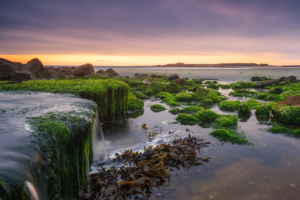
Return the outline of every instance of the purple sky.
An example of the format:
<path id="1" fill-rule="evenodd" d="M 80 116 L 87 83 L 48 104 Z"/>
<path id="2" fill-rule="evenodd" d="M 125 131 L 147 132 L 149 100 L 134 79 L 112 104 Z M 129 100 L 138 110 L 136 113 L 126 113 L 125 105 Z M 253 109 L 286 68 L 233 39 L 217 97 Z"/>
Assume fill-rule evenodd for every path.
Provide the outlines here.
<path id="1" fill-rule="evenodd" d="M 294 0 L 179 0 L 61 0 L 50 0 L 46 1 L 36 0 L 1 0 L 0 13 L 0 53 L 2 57 L 14 55 L 63 55 L 67 54 L 88 55 L 99 55 L 99 60 L 106 62 L 108 56 L 130 56 L 134 57 L 153 56 L 165 57 L 172 56 L 198 57 L 215 56 L 251 57 L 260 61 L 267 61 L 291 64 L 300 64 L 300 0 Z M 232 60 L 232 62 L 244 60 Z"/>

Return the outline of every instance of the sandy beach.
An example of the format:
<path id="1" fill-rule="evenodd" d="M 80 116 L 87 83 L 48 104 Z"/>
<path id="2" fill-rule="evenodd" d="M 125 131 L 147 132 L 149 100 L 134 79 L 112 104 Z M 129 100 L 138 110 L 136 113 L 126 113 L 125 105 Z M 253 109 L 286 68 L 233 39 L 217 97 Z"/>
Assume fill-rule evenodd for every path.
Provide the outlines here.
<path id="1" fill-rule="evenodd" d="M 150 68 L 145 69 L 141 68 L 135 69 L 129 68 L 131 69 L 125 69 L 115 68 L 116 72 L 123 76 L 131 76 L 136 73 L 159 74 L 163 74 L 168 75 L 176 73 L 181 77 L 195 78 L 200 79 L 217 79 L 223 81 L 250 81 L 252 76 L 266 76 L 272 78 L 279 78 L 283 76 L 296 76 L 300 80 L 300 68 L 294 68 L 290 67 L 280 68 L 252 68 L 251 69 L 247 68 L 218 69 L 198 69 L 200 68 L 194 69 L 179 69 L 173 68 L 165 69 L 167 68 L 159 69 L 148 69 Z"/>

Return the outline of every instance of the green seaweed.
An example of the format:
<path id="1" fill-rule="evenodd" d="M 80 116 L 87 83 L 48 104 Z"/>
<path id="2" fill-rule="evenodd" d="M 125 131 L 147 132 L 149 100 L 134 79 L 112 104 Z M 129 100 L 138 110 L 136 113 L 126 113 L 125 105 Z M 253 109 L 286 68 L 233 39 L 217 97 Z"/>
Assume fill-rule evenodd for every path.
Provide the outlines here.
<path id="1" fill-rule="evenodd" d="M 155 93 L 155 98 L 165 99 L 166 98 L 175 98 L 174 95 L 170 94 L 172 93 L 164 92 L 160 92 L 156 94 Z"/>
<path id="2" fill-rule="evenodd" d="M 213 103 L 217 103 L 222 101 L 220 97 L 219 98 L 220 94 L 218 91 L 217 91 L 213 89 L 207 89 L 199 87 L 195 93 L 195 99 L 199 101 L 204 103 L 207 100 L 205 99 L 210 99 Z"/>
<path id="3" fill-rule="evenodd" d="M 271 109 L 271 113 L 282 123 L 287 124 L 298 125 L 299 127 L 300 123 L 300 108 L 298 107 L 291 106 L 285 105 L 278 105 L 280 106 L 275 106 Z"/>
<path id="4" fill-rule="evenodd" d="M 232 115 L 224 115 L 219 117 L 215 120 L 214 121 L 214 127 L 220 128 L 221 127 L 236 127 L 238 123 L 238 118 L 236 116 Z"/>
<path id="5" fill-rule="evenodd" d="M 181 92 L 177 94 L 176 94 L 175 98 L 179 101 L 192 101 L 194 98 L 194 94 L 192 93 L 185 92 Z"/>
<path id="6" fill-rule="evenodd" d="M 247 102 L 243 102 L 239 104 L 238 107 L 238 114 L 251 114 L 251 109 Z"/>
<path id="7" fill-rule="evenodd" d="M 188 106 L 190 107 L 186 107 L 181 110 L 182 113 L 186 113 L 193 114 L 198 112 L 198 111 L 203 109 L 203 107 L 195 106 Z"/>
<path id="8" fill-rule="evenodd" d="M 159 104 L 155 104 L 150 107 L 152 111 L 153 110 L 158 111 L 166 110 L 166 108 Z"/>
<path id="9" fill-rule="evenodd" d="M 172 114 L 179 114 L 180 113 L 180 109 L 178 108 L 174 108 L 168 111 Z"/>
<path id="10" fill-rule="evenodd" d="M 226 110 L 233 111 L 238 109 L 238 106 L 241 102 L 237 100 L 235 101 L 226 100 L 224 101 L 219 104 L 219 108 L 222 110 Z"/>
<path id="11" fill-rule="evenodd" d="M 193 116 L 197 118 L 202 121 L 212 121 L 218 118 L 220 115 L 210 110 L 202 109 L 200 110 L 195 114 Z"/>
<path id="12" fill-rule="evenodd" d="M 226 142 L 230 142 L 234 144 L 247 144 L 248 142 L 244 136 L 232 130 L 221 129 L 217 129 L 210 133 L 213 136 Z"/>
<path id="13" fill-rule="evenodd" d="M 187 114 L 181 113 L 177 116 L 176 120 L 182 123 L 187 124 L 197 124 L 199 121 L 199 119 L 193 116 Z"/>
<path id="14" fill-rule="evenodd" d="M 167 105 L 172 106 L 181 106 L 179 105 L 181 104 L 176 101 L 170 100 L 172 101 L 169 101 L 168 100 Z"/>
<path id="15" fill-rule="evenodd" d="M 258 106 L 255 112 L 255 114 L 261 117 L 262 119 L 262 117 L 265 118 L 269 118 L 270 116 L 270 109 L 265 105 L 260 105 L 262 106 Z"/>
<path id="16" fill-rule="evenodd" d="M 143 110 L 144 106 L 144 102 L 141 100 L 135 97 L 129 97 L 129 101 L 128 106 L 126 110 L 126 111 L 130 111 L 131 113 L 134 112 L 138 111 Z"/>

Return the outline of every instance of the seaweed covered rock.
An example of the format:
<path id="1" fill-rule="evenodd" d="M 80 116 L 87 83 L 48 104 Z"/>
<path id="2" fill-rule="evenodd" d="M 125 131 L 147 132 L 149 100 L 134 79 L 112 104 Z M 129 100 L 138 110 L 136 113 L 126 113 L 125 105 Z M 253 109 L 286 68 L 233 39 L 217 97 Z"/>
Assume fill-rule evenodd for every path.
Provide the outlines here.
<path id="1" fill-rule="evenodd" d="M 167 102 L 167 105 L 172 106 L 180 106 L 180 102 L 179 104 L 178 102 L 174 100 L 171 100 Z"/>
<path id="2" fill-rule="evenodd" d="M 110 68 L 105 71 L 108 76 L 111 77 L 119 77 L 120 76 L 114 69 Z"/>
<path id="3" fill-rule="evenodd" d="M 86 75 L 90 75 L 94 73 L 94 69 L 93 65 L 92 65 L 88 63 L 77 67 L 74 72 L 75 77 L 81 77 Z"/>
<path id="4" fill-rule="evenodd" d="M 240 103 L 238 106 L 238 114 L 251 114 L 251 109 L 247 102 L 242 102 L 244 103 Z"/>
<path id="5" fill-rule="evenodd" d="M 238 122 L 238 118 L 236 116 L 232 115 L 224 115 L 219 117 L 215 120 L 214 121 L 214 126 L 217 127 L 233 127 L 237 126 Z"/>
<path id="6" fill-rule="evenodd" d="M 135 92 L 134 95 L 137 97 L 135 98 L 142 99 L 146 99 L 147 98 L 145 94 L 139 92 Z"/>
<path id="7" fill-rule="evenodd" d="M 252 109 L 256 109 L 257 107 L 262 105 L 262 103 L 257 101 L 258 100 L 252 99 L 248 99 L 250 100 L 245 101 L 250 107 Z"/>
<path id="8" fill-rule="evenodd" d="M 195 124 L 199 122 L 199 119 L 193 116 L 187 114 L 181 113 L 177 116 L 176 120 L 183 123 L 188 124 Z"/>
<path id="9" fill-rule="evenodd" d="M 260 117 L 264 117 L 269 118 L 270 116 L 270 109 L 265 105 L 262 105 L 258 106 L 255 112 L 256 115 Z"/>
<path id="10" fill-rule="evenodd" d="M 160 92 L 156 94 L 155 93 L 155 98 L 165 99 L 166 98 L 174 98 L 174 95 L 170 94 L 172 93 L 164 92 Z"/>
<path id="11" fill-rule="evenodd" d="M 281 94 L 283 91 L 283 89 L 279 87 L 275 88 L 271 88 L 268 92 L 270 94 Z"/>
<path id="12" fill-rule="evenodd" d="M 166 108 L 159 104 L 155 104 L 150 107 L 152 111 L 153 110 L 158 111 L 166 110 Z"/>
<path id="13" fill-rule="evenodd" d="M 127 107 L 126 111 L 134 112 L 138 111 L 143 110 L 144 104 L 145 103 L 141 100 L 137 98 L 133 97 L 129 97 L 128 107 Z"/>
<path id="14" fill-rule="evenodd" d="M 172 114 L 179 114 L 180 113 L 180 109 L 178 108 L 174 108 L 168 111 Z"/>
<path id="15" fill-rule="evenodd" d="M 235 101 L 226 100 L 224 101 L 219 104 L 219 108 L 223 110 L 226 110 L 233 111 L 238 109 L 238 106 L 241 102 L 237 100 Z"/>
<path id="16" fill-rule="evenodd" d="M 231 92 L 230 91 L 230 95 L 235 96 L 240 96 L 251 97 L 257 94 L 257 92 L 243 89 L 237 89 L 235 90 Z"/>
<path id="17" fill-rule="evenodd" d="M 149 95 L 153 95 L 158 93 L 161 92 L 178 93 L 179 91 L 178 86 L 176 84 L 165 82 L 161 82 L 159 83 L 155 83 L 151 84 L 150 88 L 147 90 L 145 90 L 145 93 Z"/>
<path id="18" fill-rule="evenodd" d="M 203 109 L 199 110 L 195 115 L 194 113 L 194 117 L 195 117 L 202 121 L 213 121 L 219 117 L 220 115 L 210 110 Z"/>
<path id="19" fill-rule="evenodd" d="M 147 78 L 151 76 L 147 74 L 141 74 L 138 73 L 134 74 L 133 78 Z"/>
<path id="20" fill-rule="evenodd" d="M 210 84 L 206 87 L 209 88 L 217 90 L 219 89 L 219 86 L 214 84 Z"/>
<path id="21" fill-rule="evenodd" d="M 194 94 L 192 93 L 185 92 L 181 92 L 177 94 L 176 93 L 175 98 L 179 101 L 192 101 L 194 98 Z"/>
<path id="22" fill-rule="evenodd" d="M 178 85 L 183 85 L 187 83 L 186 80 L 182 79 L 175 79 L 175 83 Z"/>
<path id="23" fill-rule="evenodd" d="M 203 107 L 195 106 L 188 106 L 190 107 L 186 107 L 181 110 L 182 113 L 186 113 L 193 114 L 198 112 L 198 111 L 203 109 Z"/>
<path id="24" fill-rule="evenodd" d="M 277 80 L 272 80 L 270 81 L 264 81 L 256 83 L 255 88 L 265 88 L 266 86 L 270 86 L 274 84 L 276 85 L 280 82 Z"/>
<path id="25" fill-rule="evenodd" d="M 278 105 L 280 106 L 275 106 L 271 109 L 271 113 L 282 123 L 286 124 L 299 125 L 300 123 L 300 107 L 296 107 L 287 105 Z"/>
<path id="26" fill-rule="evenodd" d="M 172 74 L 174 75 L 169 75 L 168 78 L 170 81 L 174 80 L 179 79 L 179 75 L 177 74 Z"/>
<path id="27" fill-rule="evenodd" d="M 219 98 L 220 94 L 218 91 L 211 89 L 207 89 L 200 87 L 199 87 L 195 93 L 195 99 L 201 102 L 209 99 L 214 103 L 217 103 L 223 101 Z"/>
<path id="28" fill-rule="evenodd" d="M 294 76 L 291 76 L 287 77 L 282 77 L 278 80 L 280 81 L 278 82 L 289 81 L 293 83 L 297 83 L 297 78 Z"/>
<path id="29" fill-rule="evenodd" d="M 239 134 L 238 134 L 232 130 L 221 129 L 217 129 L 210 133 L 213 136 L 224 141 L 233 143 L 234 144 L 244 144 L 248 143 L 248 142 L 245 137 Z"/>

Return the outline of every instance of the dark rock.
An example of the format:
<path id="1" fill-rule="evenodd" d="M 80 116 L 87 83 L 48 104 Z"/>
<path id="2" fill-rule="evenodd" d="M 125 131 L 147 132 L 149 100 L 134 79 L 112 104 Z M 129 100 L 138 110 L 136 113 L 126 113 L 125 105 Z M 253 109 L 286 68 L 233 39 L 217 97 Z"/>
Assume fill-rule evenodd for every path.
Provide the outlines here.
<path id="1" fill-rule="evenodd" d="M 174 75 L 169 75 L 168 78 L 170 80 L 174 80 L 179 79 L 179 75 L 177 74 L 172 74 Z"/>
<path id="2" fill-rule="evenodd" d="M 41 79 L 49 79 L 53 77 L 52 75 L 47 68 L 44 68 L 44 69 L 40 71 L 37 73 L 36 74 L 36 78 Z"/>
<path id="3" fill-rule="evenodd" d="M 99 70 L 95 73 L 102 76 L 106 77 L 110 76 L 106 73 L 107 72 L 103 70 Z"/>
<path id="4" fill-rule="evenodd" d="M 22 67 L 21 71 L 32 72 L 34 76 L 35 75 L 36 76 L 38 72 L 42 71 L 44 68 L 44 67 L 42 63 L 39 59 L 35 58 L 27 62 L 27 64 Z"/>
<path id="5" fill-rule="evenodd" d="M 296 97 L 288 97 L 281 102 L 279 102 L 274 106 L 285 105 L 289 105 L 291 106 L 300 107 L 300 96 Z"/>
<path id="6" fill-rule="evenodd" d="M 273 81 L 268 81 L 258 82 L 255 86 L 255 88 L 265 88 L 266 86 L 270 86 L 274 84 L 278 84 L 280 82 L 277 80 L 271 80 Z"/>
<path id="7" fill-rule="evenodd" d="M 254 81 L 260 81 L 261 79 L 261 77 L 252 77 L 251 80 Z"/>
<path id="8" fill-rule="evenodd" d="M 10 63 L 4 63 L 0 65 L 0 77 L 3 79 L 9 79 L 15 72 L 19 70 L 19 68 L 17 66 Z"/>
<path id="9" fill-rule="evenodd" d="M 281 94 L 283 91 L 283 89 L 279 87 L 277 88 L 273 88 L 268 91 L 269 94 Z"/>
<path id="10" fill-rule="evenodd" d="M 93 65 L 92 65 L 88 63 L 77 67 L 74 72 L 74 76 L 78 78 L 79 77 L 81 77 L 86 75 L 90 75 L 94 73 L 94 69 Z"/>
<path id="11" fill-rule="evenodd" d="M 290 76 L 286 78 L 287 80 L 288 81 L 289 81 L 293 83 L 297 83 L 297 78 L 294 76 Z"/>
<path id="12" fill-rule="evenodd" d="M 282 82 L 287 81 L 287 78 L 285 77 L 281 77 L 279 80 L 279 82 Z"/>
<path id="13" fill-rule="evenodd" d="M 159 78 L 158 75 L 153 74 L 149 77 L 152 78 Z"/>
<path id="14" fill-rule="evenodd" d="M 175 79 L 176 84 L 178 85 L 182 85 L 186 83 L 187 82 L 183 79 Z"/>
<path id="15" fill-rule="evenodd" d="M 147 74 L 141 74 L 137 73 L 135 74 L 134 74 L 133 78 L 148 78 L 151 77 Z"/>
<path id="16" fill-rule="evenodd" d="M 119 77 L 120 76 L 116 71 L 111 68 L 110 68 L 105 71 L 109 77 Z"/>
<path id="17" fill-rule="evenodd" d="M 72 77 L 74 77 L 74 73 L 76 68 L 72 67 L 59 67 L 58 70 L 59 73 L 63 76 L 67 78 Z"/>
<path id="18" fill-rule="evenodd" d="M 17 71 L 12 75 L 11 79 L 15 81 L 21 82 L 22 81 L 32 80 L 36 80 L 36 78 L 33 73 L 33 72 Z"/>

